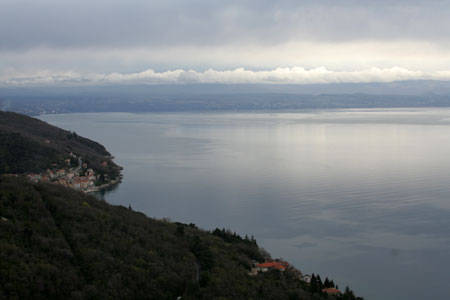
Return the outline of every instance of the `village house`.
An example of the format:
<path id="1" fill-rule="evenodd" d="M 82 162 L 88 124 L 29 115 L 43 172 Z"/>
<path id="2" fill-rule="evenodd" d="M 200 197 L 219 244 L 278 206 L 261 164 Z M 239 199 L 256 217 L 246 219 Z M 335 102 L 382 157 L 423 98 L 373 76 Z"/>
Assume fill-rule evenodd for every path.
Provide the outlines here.
<path id="1" fill-rule="evenodd" d="M 79 178 L 77 177 L 72 181 L 71 185 L 73 188 L 78 190 L 81 189 L 81 182 Z"/>
<path id="2" fill-rule="evenodd" d="M 321 290 L 323 291 L 321 292 L 327 293 L 329 295 L 336 295 L 341 294 L 341 291 L 335 288 L 326 288 Z"/>
<path id="3" fill-rule="evenodd" d="M 311 275 L 306 274 L 302 276 L 302 280 L 307 283 L 311 283 L 311 277 L 312 279 Z"/>
<path id="4" fill-rule="evenodd" d="M 38 183 L 41 179 L 41 175 L 39 174 L 30 174 L 27 176 L 29 180 L 35 183 Z"/>
<path id="5" fill-rule="evenodd" d="M 47 170 L 46 172 L 49 178 L 52 179 L 56 178 L 56 176 L 55 172 L 51 171 L 53 170 L 48 169 Z"/>
<path id="6" fill-rule="evenodd" d="M 86 173 L 86 177 L 91 181 L 95 181 L 97 178 L 93 169 L 89 168 L 91 169 L 88 169 Z"/>
<path id="7" fill-rule="evenodd" d="M 86 189 L 93 186 L 94 184 L 94 182 L 89 180 L 89 178 L 82 176 L 84 177 L 75 177 L 73 181 L 72 182 L 72 186 L 76 189 Z"/>
<path id="8" fill-rule="evenodd" d="M 268 262 L 267 262 L 256 264 L 256 268 L 258 271 L 259 272 L 266 272 L 271 269 L 277 270 L 280 271 L 285 271 L 286 269 L 289 265 L 287 262 L 281 261 L 270 261 Z"/>
<path id="9" fill-rule="evenodd" d="M 256 268 L 251 268 L 251 271 L 247 274 L 251 276 L 256 276 L 258 273 L 258 269 Z"/>
<path id="10" fill-rule="evenodd" d="M 278 259 L 274 260 L 267 261 L 262 263 L 254 262 L 253 267 L 248 274 L 248 275 L 252 276 L 256 276 L 259 272 L 266 272 L 270 270 L 277 270 L 282 272 L 288 269 L 289 268 L 293 275 L 297 277 L 299 280 L 303 280 L 303 276 L 301 272 L 301 271 L 291 267 L 290 266 L 288 262 Z"/>
<path id="11" fill-rule="evenodd" d="M 56 171 L 56 175 L 57 177 L 61 177 L 65 176 L 66 172 L 64 169 L 60 169 Z"/>
<path id="12" fill-rule="evenodd" d="M 66 186 L 70 186 L 69 185 L 67 181 L 68 180 L 63 179 L 59 179 L 58 182 L 58 184 L 68 187 Z"/>

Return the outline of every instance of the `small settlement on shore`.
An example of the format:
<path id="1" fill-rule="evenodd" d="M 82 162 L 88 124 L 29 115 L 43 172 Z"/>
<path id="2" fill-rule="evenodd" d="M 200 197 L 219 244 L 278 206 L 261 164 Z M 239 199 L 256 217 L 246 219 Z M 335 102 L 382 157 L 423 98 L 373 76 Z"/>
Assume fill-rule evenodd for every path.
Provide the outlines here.
<path id="1" fill-rule="evenodd" d="M 58 184 L 78 190 L 87 193 L 99 191 L 116 184 L 120 182 L 121 178 L 117 179 L 110 179 L 107 174 L 99 174 L 89 167 L 87 163 L 83 162 L 82 158 L 70 152 L 70 157 L 65 160 L 67 167 L 58 169 L 49 169 L 39 174 L 31 173 L 26 175 L 29 180 L 35 183 L 44 182 L 48 182 Z M 71 167 L 71 159 L 76 159 L 79 164 L 75 167 Z M 107 160 L 101 163 L 106 166 Z"/>

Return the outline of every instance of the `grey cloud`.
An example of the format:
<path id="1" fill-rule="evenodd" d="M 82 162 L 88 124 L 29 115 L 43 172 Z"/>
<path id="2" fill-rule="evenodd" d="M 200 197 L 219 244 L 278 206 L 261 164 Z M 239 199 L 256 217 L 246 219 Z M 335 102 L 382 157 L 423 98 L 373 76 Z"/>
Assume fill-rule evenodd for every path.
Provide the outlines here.
<path id="1" fill-rule="evenodd" d="M 42 0 L 38 1 L 12 0 L 0 0 L 0 49 L 7 50 L 29 49 L 37 46 L 60 47 L 158 47 L 185 45 L 201 46 L 245 43 L 252 44 L 277 44 L 286 42 L 307 40 L 312 41 L 343 42 L 355 40 L 388 40 L 397 39 L 424 40 L 438 43 L 450 40 L 450 5 L 449 1 L 314 1 L 228 1 L 206 0 L 181 1 L 105 0 L 86 1 L 82 0 Z"/>
<path id="2" fill-rule="evenodd" d="M 161 72 L 157 72 L 151 69 L 135 73 L 88 73 L 66 72 L 40 72 L 28 74 L 17 74 L 13 76 L 0 76 L 0 86 L 66 85 L 76 85 L 85 84 L 89 85 L 108 84 L 174 84 L 197 83 L 203 84 L 208 83 L 231 84 L 303 84 L 326 83 L 354 83 L 387 82 L 410 80 L 450 80 L 450 71 L 440 71 L 430 72 L 414 71 L 398 67 L 382 69 L 378 68 L 373 68 L 356 71 L 333 71 L 323 68 L 307 69 L 297 67 L 293 68 L 277 68 L 272 70 L 258 71 L 253 71 L 242 68 L 222 71 L 211 69 L 202 72 L 179 69 Z"/>

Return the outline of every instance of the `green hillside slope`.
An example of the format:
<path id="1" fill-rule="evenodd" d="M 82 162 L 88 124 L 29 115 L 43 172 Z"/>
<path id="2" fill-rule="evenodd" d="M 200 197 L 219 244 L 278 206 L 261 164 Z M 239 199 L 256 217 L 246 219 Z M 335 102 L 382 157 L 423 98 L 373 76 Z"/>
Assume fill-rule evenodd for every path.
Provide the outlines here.
<path id="1" fill-rule="evenodd" d="M 122 298 L 135 299 L 175 299 L 181 295 L 184 299 L 322 299 L 324 295 L 310 293 L 310 286 L 299 280 L 296 272 L 289 270 L 282 272 L 275 270 L 253 276 L 248 275 L 253 260 L 263 259 L 255 240 L 244 239 L 231 234 L 218 236 L 190 225 L 152 219 L 124 207 L 110 205 L 93 197 L 58 185 L 46 184 L 33 185 L 18 177 L 0 177 L 0 298 L 19 299 L 49 299 L 53 298 L 92 299 Z"/>
<path id="2" fill-rule="evenodd" d="M 40 120 L 16 113 L 0 111 L 0 174 L 5 173 L 39 173 L 45 171 L 46 169 L 59 168 L 66 166 L 65 160 L 71 157 L 69 153 L 73 153 L 82 158 L 84 162 L 100 174 L 106 174 L 113 179 L 118 177 L 120 173 L 120 168 L 112 162 L 110 153 L 101 144 L 79 136 L 75 133 L 64 130 L 48 124 Z M 72 164 L 77 164 L 75 160 Z"/>

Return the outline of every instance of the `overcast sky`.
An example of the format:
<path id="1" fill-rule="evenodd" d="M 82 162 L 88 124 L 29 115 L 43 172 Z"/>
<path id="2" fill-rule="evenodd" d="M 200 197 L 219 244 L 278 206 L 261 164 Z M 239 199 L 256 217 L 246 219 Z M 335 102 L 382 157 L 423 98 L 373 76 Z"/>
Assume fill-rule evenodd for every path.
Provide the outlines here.
<path id="1" fill-rule="evenodd" d="M 0 0 L 0 85 L 97 84 L 115 82 L 161 83 L 212 82 L 235 83 L 272 83 L 362 82 L 426 79 L 450 80 L 450 0 L 439 1 L 393 0 L 363 0 L 259 1 L 195 0 L 176 1 L 166 0 Z"/>

